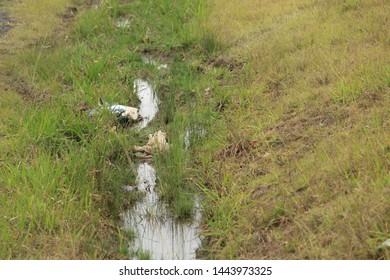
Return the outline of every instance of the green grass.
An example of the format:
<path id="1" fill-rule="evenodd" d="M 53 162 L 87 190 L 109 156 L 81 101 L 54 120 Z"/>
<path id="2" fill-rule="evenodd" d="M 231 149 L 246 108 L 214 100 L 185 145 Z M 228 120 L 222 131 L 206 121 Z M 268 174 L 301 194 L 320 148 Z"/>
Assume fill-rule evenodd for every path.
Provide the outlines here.
<path id="1" fill-rule="evenodd" d="M 61 22 L 59 17 L 70 3 L 57 1 L 47 13 L 50 19 L 55 14 L 52 28 L 57 28 L 54 33 L 35 14 L 46 2 L 20 4 L 15 7 L 14 16 L 20 16 L 27 9 L 32 9 L 28 20 L 37 27 L 36 35 L 27 37 L 22 25 L 17 27 L 8 37 L 21 51 L 11 57 L 2 57 L 9 78 L 2 74 L 2 80 L 9 84 L 12 93 L 1 95 L 3 120 L 0 127 L 2 138 L 0 171 L 2 216 L 0 234 L 1 238 L 0 258 L 63 258 L 67 259 L 128 258 L 127 234 L 120 230 L 119 212 L 136 200 L 136 194 L 123 192 L 119 186 L 135 183 L 136 168 L 132 152 L 134 145 L 142 143 L 147 134 L 159 129 L 167 131 L 172 148 L 169 152 L 156 156 L 161 197 L 171 205 L 173 215 L 177 218 L 188 218 L 192 214 L 194 189 L 188 178 L 192 171 L 191 151 L 184 149 L 183 136 L 188 126 L 198 124 L 196 117 L 204 115 L 200 108 L 195 107 L 205 79 L 212 80 L 210 75 L 204 77 L 195 70 L 199 62 L 194 60 L 195 54 L 201 54 L 202 47 L 188 31 L 193 28 L 198 7 L 196 1 L 172 1 L 160 0 L 125 3 L 121 1 L 104 1 L 99 9 L 89 9 L 85 1 L 78 2 L 78 13 L 72 22 Z M 89 108 L 96 108 L 99 96 L 109 102 L 137 106 L 139 101 L 133 87 L 133 81 L 138 78 L 147 79 L 154 83 L 161 103 L 159 116 L 143 132 L 118 126 L 109 111 L 92 117 L 80 110 L 81 104 Z M 142 61 L 145 51 L 147 56 L 161 63 L 168 63 L 168 69 L 163 71 Z M 130 19 L 129 28 L 118 28 L 115 23 L 122 18 Z M 147 259 L 150 254 L 141 252 L 138 258 Z M 27 40 L 31 42 L 28 48 L 24 47 Z"/>
<path id="2" fill-rule="evenodd" d="M 151 255 L 150 252 L 146 251 L 138 251 L 137 254 L 137 256 L 136 256 L 138 260 L 149 260 L 151 259 Z"/>
<path id="3" fill-rule="evenodd" d="M 126 194 L 118 187 L 134 182 L 136 170 L 132 153 L 133 145 L 144 145 L 148 133 L 165 130 L 172 148 L 155 156 L 154 163 L 157 169 L 159 195 L 169 204 L 176 218 L 190 218 L 194 204 L 194 195 L 200 193 L 204 210 L 203 233 L 207 241 L 205 255 L 211 259 L 389 259 L 389 252 L 377 249 L 389 236 L 389 99 L 389 4 L 383 0 L 357 1 L 255 1 L 188 0 L 104 1 L 100 9 L 88 9 L 88 1 L 74 1 L 72 5 L 78 5 L 79 12 L 72 22 L 62 22 L 58 16 L 70 2 L 55 0 L 47 11 L 49 28 L 38 11 L 46 0 L 20 2 L 13 13 L 19 17 L 27 8 L 31 12 L 26 20 L 36 27 L 36 34 L 30 34 L 20 25 L 6 37 L 7 47 L 13 44 L 19 51 L 12 56 L 2 56 L 1 80 L 10 90 L 1 92 L 0 157 L 1 258 L 122 258 L 129 253 L 127 242 L 132 236 L 120 230 L 118 213 L 137 198 L 134 193 Z M 109 112 L 91 118 L 79 110 L 82 101 L 90 108 L 96 107 L 99 96 L 109 102 L 137 106 L 138 100 L 132 82 L 139 78 L 152 81 L 161 102 L 159 113 L 146 129 L 139 131 L 119 127 L 113 132 L 115 121 Z M 165 71 L 143 61 L 144 56 L 169 65 Z M 115 24 L 122 19 L 129 19 L 129 27 L 119 29 Z M 189 147 L 185 148 L 185 134 L 190 130 Z M 142 252 L 138 259 L 149 258 L 150 254 Z"/>
<path id="4" fill-rule="evenodd" d="M 390 9 L 387 1 L 284 1 L 276 3 L 271 1 L 226 1 L 212 0 L 210 6 L 211 12 L 207 23 L 214 31 L 216 41 L 225 47 L 220 54 L 242 63 L 241 70 L 237 69 L 238 80 L 234 84 L 223 82 L 219 85 L 228 96 L 220 126 L 203 146 L 199 157 L 204 169 L 201 186 L 211 201 L 204 233 L 210 238 L 209 246 L 212 258 L 339 259 L 381 259 L 390 257 L 386 251 L 378 252 L 376 248 L 389 237 L 388 222 L 388 173 L 390 162 L 388 157 L 389 113 L 389 22 L 386 16 Z"/>

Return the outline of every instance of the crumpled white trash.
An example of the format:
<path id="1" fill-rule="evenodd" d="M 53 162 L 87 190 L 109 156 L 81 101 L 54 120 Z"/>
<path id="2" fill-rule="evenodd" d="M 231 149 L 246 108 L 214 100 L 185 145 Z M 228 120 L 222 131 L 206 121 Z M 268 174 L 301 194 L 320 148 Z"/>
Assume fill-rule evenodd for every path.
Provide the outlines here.
<path id="1" fill-rule="evenodd" d="M 128 106 L 123 105 L 115 104 L 110 105 L 108 102 L 106 102 L 101 98 L 100 97 L 98 103 L 99 107 L 104 107 L 109 110 L 114 114 L 118 114 L 118 118 L 122 118 L 131 119 L 134 121 L 138 120 L 143 118 L 139 115 L 139 110 L 136 108 Z M 90 110 L 85 110 L 90 116 L 95 115 L 99 113 L 99 108 L 94 108 Z"/>
<path id="2" fill-rule="evenodd" d="M 113 113 L 118 114 L 119 117 L 132 119 L 133 121 L 138 120 L 139 116 L 138 109 L 136 108 L 123 105 L 115 104 L 110 105 L 110 104 L 106 102 L 101 98 L 99 98 L 99 105 L 107 107 Z"/>
<path id="3" fill-rule="evenodd" d="M 134 151 L 136 152 L 136 156 L 139 157 L 145 158 L 149 158 L 151 157 L 154 150 L 164 151 L 170 148 L 170 144 L 167 142 L 167 138 L 166 133 L 159 130 L 159 131 L 153 134 L 149 134 L 149 139 L 146 145 L 142 146 L 134 146 Z"/>

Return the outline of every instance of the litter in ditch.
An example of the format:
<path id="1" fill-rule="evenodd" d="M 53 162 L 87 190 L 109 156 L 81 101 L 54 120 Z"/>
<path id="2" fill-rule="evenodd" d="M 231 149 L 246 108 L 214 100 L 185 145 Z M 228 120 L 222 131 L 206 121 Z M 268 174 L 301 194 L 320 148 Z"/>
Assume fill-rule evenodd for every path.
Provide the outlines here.
<path id="1" fill-rule="evenodd" d="M 110 111 L 115 115 L 116 115 L 118 120 L 122 122 L 137 122 L 141 120 L 141 118 L 139 114 L 139 110 L 136 108 L 124 105 L 116 104 L 110 104 L 106 102 L 101 98 L 99 98 L 98 107 L 90 110 L 84 110 L 88 113 L 87 114 L 91 116 L 99 114 L 102 109 L 104 110 L 105 109 Z"/>
<path id="2" fill-rule="evenodd" d="M 168 143 L 166 133 L 161 131 L 159 131 L 153 134 L 149 134 L 149 139 L 146 145 L 142 146 L 134 146 L 134 152 L 135 150 L 137 156 L 141 158 L 146 158 L 153 155 L 153 152 L 157 150 L 160 151 L 164 151 L 170 148 L 170 144 Z"/>

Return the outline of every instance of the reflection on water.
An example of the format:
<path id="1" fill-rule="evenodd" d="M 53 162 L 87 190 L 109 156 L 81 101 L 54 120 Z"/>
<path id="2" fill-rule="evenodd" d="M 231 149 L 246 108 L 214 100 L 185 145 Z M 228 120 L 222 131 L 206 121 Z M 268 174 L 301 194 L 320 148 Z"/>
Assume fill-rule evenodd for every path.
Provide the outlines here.
<path id="1" fill-rule="evenodd" d="M 138 79 L 134 81 L 134 89 L 136 90 L 138 97 L 141 102 L 140 106 L 139 113 L 142 118 L 139 128 L 143 128 L 147 126 L 147 125 L 155 116 L 158 111 L 158 105 L 159 101 L 155 93 L 152 85 L 147 81 L 142 79 Z"/>
<path id="2" fill-rule="evenodd" d="M 151 259 L 166 259 L 170 260 L 177 259 L 190 260 L 196 258 L 196 251 L 200 246 L 201 240 L 198 234 L 198 229 L 201 218 L 200 204 L 196 200 L 192 221 L 180 222 L 174 219 L 167 205 L 160 201 L 155 189 L 157 182 L 156 169 L 150 164 L 145 162 L 138 165 L 136 184 L 137 184 L 137 191 L 143 194 L 142 198 L 138 201 L 127 211 L 122 214 L 123 225 L 125 230 L 134 231 L 136 238 L 129 244 L 131 256 L 137 256 L 137 252 L 146 252 L 150 255 Z M 141 79 L 134 80 L 134 87 L 140 101 L 139 114 L 142 118 L 142 120 L 138 127 L 140 129 L 145 128 L 158 112 L 159 101 L 155 93 L 153 85 L 149 81 Z M 164 69 L 168 66 L 164 64 L 160 65 L 153 61 L 145 58 L 144 62 L 152 64 L 156 66 L 160 69 Z"/>
<path id="3" fill-rule="evenodd" d="M 191 222 L 183 223 L 174 220 L 171 216 L 167 206 L 160 201 L 155 191 L 157 177 L 156 172 L 153 166 L 147 163 L 141 163 L 138 168 L 137 183 L 138 191 L 144 192 L 145 196 L 123 215 L 124 227 L 126 229 L 135 231 L 137 237 L 130 245 L 130 249 L 134 252 L 140 250 L 149 252 L 152 259 L 179 259 L 190 260 L 196 258 L 196 250 L 200 245 L 201 240 L 198 235 L 198 228 L 201 216 L 200 207 L 196 202 L 194 213 L 194 217 Z"/>

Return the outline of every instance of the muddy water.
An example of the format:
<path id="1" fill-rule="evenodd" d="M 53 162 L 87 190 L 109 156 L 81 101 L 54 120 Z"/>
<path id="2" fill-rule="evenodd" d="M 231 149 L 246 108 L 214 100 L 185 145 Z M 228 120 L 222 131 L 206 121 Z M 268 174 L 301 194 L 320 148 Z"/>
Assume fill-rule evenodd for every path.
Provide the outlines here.
<path id="1" fill-rule="evenodd" d="M 145 128 L 152 119 L 154 118 L 158 111 L 158 107 L 159 101 L 153 87 L 149 81 L 141 79 L 134 80 L 134 87 L 141 102 L 139 110 L 139 113 L 142 118 L 142 120 L 139 126 L 140 129 Z"/>
<path id="2" fill-rule="evenodd" d="M 196 258 L 196 250 L 200 245 L 201 240 L 198 235 L 198 228 L 201 216 L 199 205 L 195 205 L 194 216 L 191 222 L 183 223 L 178 222 L 173 219 L 167 205 L 160 201 L 155 191 L 157 179 L 156 171 L 153 166 L 148 163 L 142 163 L 138 166 L 137 185 L 138 191 L 144 194 L 144 198 L 139 201 L 127 212 L 123 214 L 124 228 L 134 231 L 136 235 L 136 239 L 130 244 L 130 250 L 134 255 L 138 251 L 147 252 L 152 259 L 170 259 L 168 260 L 179 259 L 190 260 Z"/>
<path id="3" fill-rule="evenodd" d="M 200 206 L 196 201 L 194 209 L 193 218 L 187 222 L 180 222 L 174 219 L 168 206 L 161 201 L 156 191 L 158 177 L 155 169 L 151 163 L 145 162 L 139 162 L 137 170 L 136 191 L 142 194 L 140 199 L 127 211 L 121 214 L 124 230 L 129 230 L 134 232 L 136 237 L 129 245 L 131 256 L 137 256 L 138 252 L 147 253 L 151 259 L 166 259 L 170 260 L 177 259 L 190 260 L 196 258 L 196 250 L 199 248 L 201 241 L 198 230 L 201 217 Z M 142 119 L 138 129 L 144 129 L 156 115 L 158 111 L 159 102 L 153 86 L 149 81 L 141 79 L 134 80 L 134 88 L 141 102 L 139 109 L 139 113 Z M 144 60 L 145 64 L 152 64 L 158 67 L 159 65 L 152 60 Z M 166 69 L 165 65 L 158 69 Z"/>
<path id="4" fill-rule="evenodd" d="M 8 31 L 12 28 L 12 21 L 9 17 L 7 12 L 5 11 L 3 3 L 4 4 L 6 1 L 4 1 L 0 0 L 0 38 Z"/>

